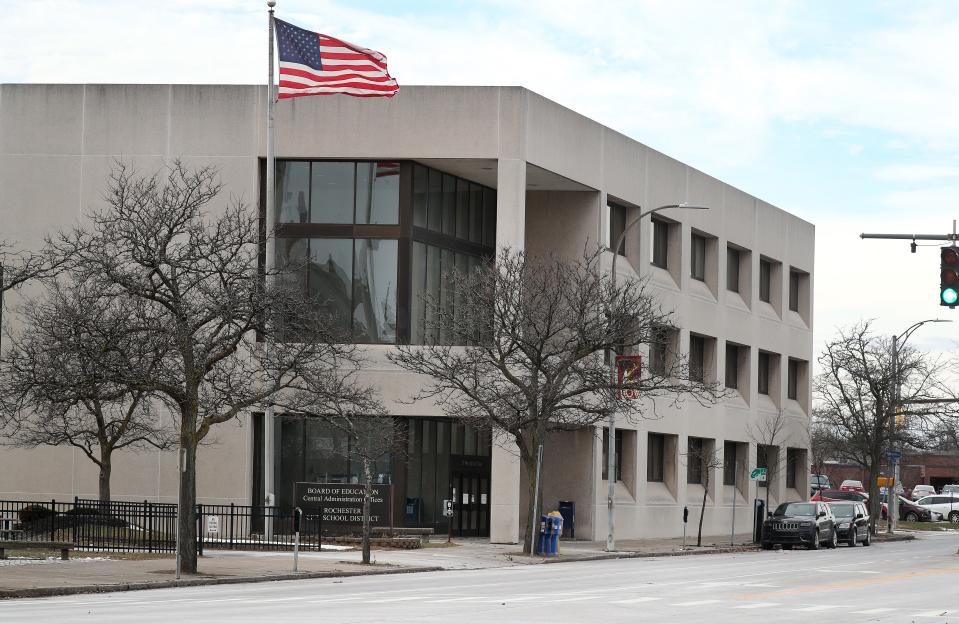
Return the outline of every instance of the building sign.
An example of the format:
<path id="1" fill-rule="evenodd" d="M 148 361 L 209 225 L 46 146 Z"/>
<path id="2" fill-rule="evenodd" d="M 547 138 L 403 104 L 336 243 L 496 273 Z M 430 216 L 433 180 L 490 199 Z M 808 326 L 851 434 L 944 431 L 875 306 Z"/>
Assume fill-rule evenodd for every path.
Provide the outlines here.
<path id="1" fill-rule="evenodd" d="M 619 398 L 631 400 L 639 398 L 640 394 L 639 390 L 635 388 L 621 388 L 625 384 L 635 383 L 640 380 L 641 372 L 641 356 L 637 355 L 617 355 L 615 359 L 619 392 Z"/>
<path id="2" fill-rule="evenodd" d="M 320 512 L 323 526 L 334 525 L 363 525 L 363 500 L 366 485 L 362 484 L 345 484 L 298 482 L 294 484 L 294 504 L 302 509 L 305 515 L 313 515 Z M 375 484 L 372 488 L 372 494 L 370 504 L 370 521 L 373 526 L 392 526 L 391 509 L 391 485 Z"/>

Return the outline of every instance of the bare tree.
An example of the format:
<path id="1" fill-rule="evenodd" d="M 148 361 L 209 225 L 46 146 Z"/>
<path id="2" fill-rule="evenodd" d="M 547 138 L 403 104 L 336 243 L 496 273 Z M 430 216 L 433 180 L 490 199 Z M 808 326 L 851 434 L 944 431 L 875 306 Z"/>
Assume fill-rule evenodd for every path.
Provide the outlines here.
<path id="1" fill-rule="evenodd" d="M 99 500 L 109 502 L 113 452 L 123 448 L 167 448 L 175 441 L 170 430 L 157 425 L 151 397 L 136 386 L 134 368 L 146 367 L 140 374 L 147 375 L 162 359 L 162 354 L 148 352 L 137 334 L 138 316 L 136 308 L 127 300 L 104 298 L 87 285 L 56 281 L 48 284 L 43 298 L 28 300 L 21 310 L 23 329 L 12 339 L 10 348 L 0 364 L 0 390 L 3 408 L 0 412 L 0 430 L 15 444 L 26 447 L 69 445 L 81 450 L 99 469 Z"/>
<path id="2" fill-rule="evenodd" d="M 766 468 L 766 506 L 769 506 L 770 483 L 779 479 L 785 465 L 786 458 L 780 450 L 789 433 L 790 417 L 784 409 L 780 409 L 774 412 L 770 412 L 761 417 L 754 423 L 747 425 L 747 436 L 757 447 L 757 466 Z"/>
<path id="3" fill-rule="evenodd" d="M 11 243 L 0 239 L 0 341 L 3 335 L 3 317 L 5 302 L 5 292 L 17 290 L 29 281 L 46 278 L 55 275 L 61 268 L 66 259 L 62 254 L 51 253 L 51 249 L 48 244 L 41 253 L 35 253 L 19 250 Z"/>
<path id="4" fill-rule="evenodd" d="M 430 381 L 414 398 L 436 400 L 447 414 L 506 435 L 493 437 L 515 443 L 525 468 L 529 505 L 526 522 L 537 522 L 535 466 L 536 449 L 555 432 L 590 428 L 615 412 L 633 420 L 660 398 L 674 403 L 688 397 L 706 404 L 715 401 L 722 392 L 716 384 L 692 380 L 683 357 L 671 358 L 668 366 L 651 370 L 647 364 L 622 387 L 640 393 L 647 401 L 617 401 L 616 387 L 603 354 L 651 343 L 670 319 L 641 281 L 627 281 L 616 287 L 601 267 L 601 252 L 588 253 L 574 262 L 553 256 L 530 256 L 507 249 L 469 272 L 454 270 L 445 276 L 441 297 L 424 296 L 425 317 L 413 321 L 422 324 L 427 344 L 399 346 L 389 358 L 404 369 L 423 375 Z M 530 553 L 531 537 L 525 533 L 524 550 Z"/>
<path id="5" fill-rule="evenodd" d="M 818 361 L 822 371 L 814 386 L 819 403 L 813 414 L 818 426 L 834 441 L 832 451 L 836 459 L 860 466 L 868 472 L 869 502 L 874 531 L 880 512 L 878 479 L 885 451 L 898 444 L 922 446 L 925 442 L 913 433 L 922 430 L 921 423 L 933 422 L 943 410 L 935 404 L 915 403 L 936 397 L 937 380 L 934 373 L 937 367 L 925 355 L 907 347 L 900 347 L 898 351 L 900 395 L 902 404 L 910 405 L 908 418 L 912 424 L 895 422 L 895 377 L 892 364 L 891 340 L 872 333 L 869 322 L 862 322 L 849 328 L 840 330 L 838 336 L 827 343 Z"/>
<path id="6" fill-rule="evenodd" d="M 351 360 L 354 349 L 333 332 L 334 320 L 309 312 L 320 307 L 309 303 L 283 272 L 258 272 L 258 220 L 256 214 L 238 201 L 222 207 L 213 204 L 223 190 L 214 167 L 192 170 L 175 161 L 164 173 L 142 176 L 119 163 L 113 171 L 105 198 L 108 208 L 90 215 L 92 226 L 59 237 L 58 250 L 70 256 L 78 271 L 105 296 L 133 300 L 141 313 L 139 338 L 155 352 L 166 354 L 160 366 L 137 381 L 141 391 L 158 394 L 173 408 L 178 421 L 178 442 L 182 458 L 179 503 L 180 556 L 185 573 L 196 573 L 196 457 L 198 446 L 215 426 L 233 420 L 252 407 L 268 404 L 275 395 L 293 386 L 307 366 L 326 373 L 326 379 L 336 380 L 336 371 Z"/>
<path id="7" fill-rule="evenodd" d="M 696 450 L 691 449 L 685 454 L 687 467 L 694 466 L 703 476 L 703 495 L 698 523 L 697 538 L 697 547 L 702 546 L 702 530 L 706 505 L 710 484 L 710 478 L 714 471 L 723 467 L 723 457 L 720 449 L 708 449 L 705 445 Z"/>

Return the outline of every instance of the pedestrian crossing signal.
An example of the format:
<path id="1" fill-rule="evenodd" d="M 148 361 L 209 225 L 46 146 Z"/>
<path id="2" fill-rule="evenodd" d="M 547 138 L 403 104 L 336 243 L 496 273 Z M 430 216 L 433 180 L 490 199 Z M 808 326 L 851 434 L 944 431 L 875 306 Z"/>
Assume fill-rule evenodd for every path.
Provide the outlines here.
<path id="1" fill-rule="evenodd" d="M 941 265 L 940 306 L 947 306 L 954 309 L 959 299 L 959 254 L 956 247 L 941 247 Z"/>

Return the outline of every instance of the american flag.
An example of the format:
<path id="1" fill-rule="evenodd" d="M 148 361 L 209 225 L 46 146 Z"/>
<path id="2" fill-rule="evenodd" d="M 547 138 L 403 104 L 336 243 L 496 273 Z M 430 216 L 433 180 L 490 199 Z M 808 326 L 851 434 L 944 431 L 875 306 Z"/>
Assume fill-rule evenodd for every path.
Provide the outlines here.
<path id="1" fill-rule="evenodd" d="M 381 53 L 348 43 L 342 40 L 303 29 L 275 18 L 279 57 L 279 90 L 278 95 L 280 99 L 311 95 L 344 94 L 360 97 L 392 97 L 399 89 L 398 83 L 388 74 L 386 57 Z"/>

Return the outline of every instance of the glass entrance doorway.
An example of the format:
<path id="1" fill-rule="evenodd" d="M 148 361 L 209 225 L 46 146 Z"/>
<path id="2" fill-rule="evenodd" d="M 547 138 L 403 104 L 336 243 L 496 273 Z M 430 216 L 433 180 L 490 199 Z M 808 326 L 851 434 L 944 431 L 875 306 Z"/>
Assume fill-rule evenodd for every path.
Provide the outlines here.
<path id="1" fill-rule="evenodd" d="M 450 455 L 450 495 L 453 502 L 452 533 L 456 536 L 471 536 L 484 537 L 489 536 L 490 502 L 490 456 L 479 456 Z"/>
<path id="2" fill-rule="evenodd" d="M 456 536 L 477 536 L 484 537 L 489 536 L 490 494 L 490 484 L 488 476 L 482 476 L 476 473 L 452 473 L 451 478 L 451 489 L 453 501 L 452 533 Z"/>

